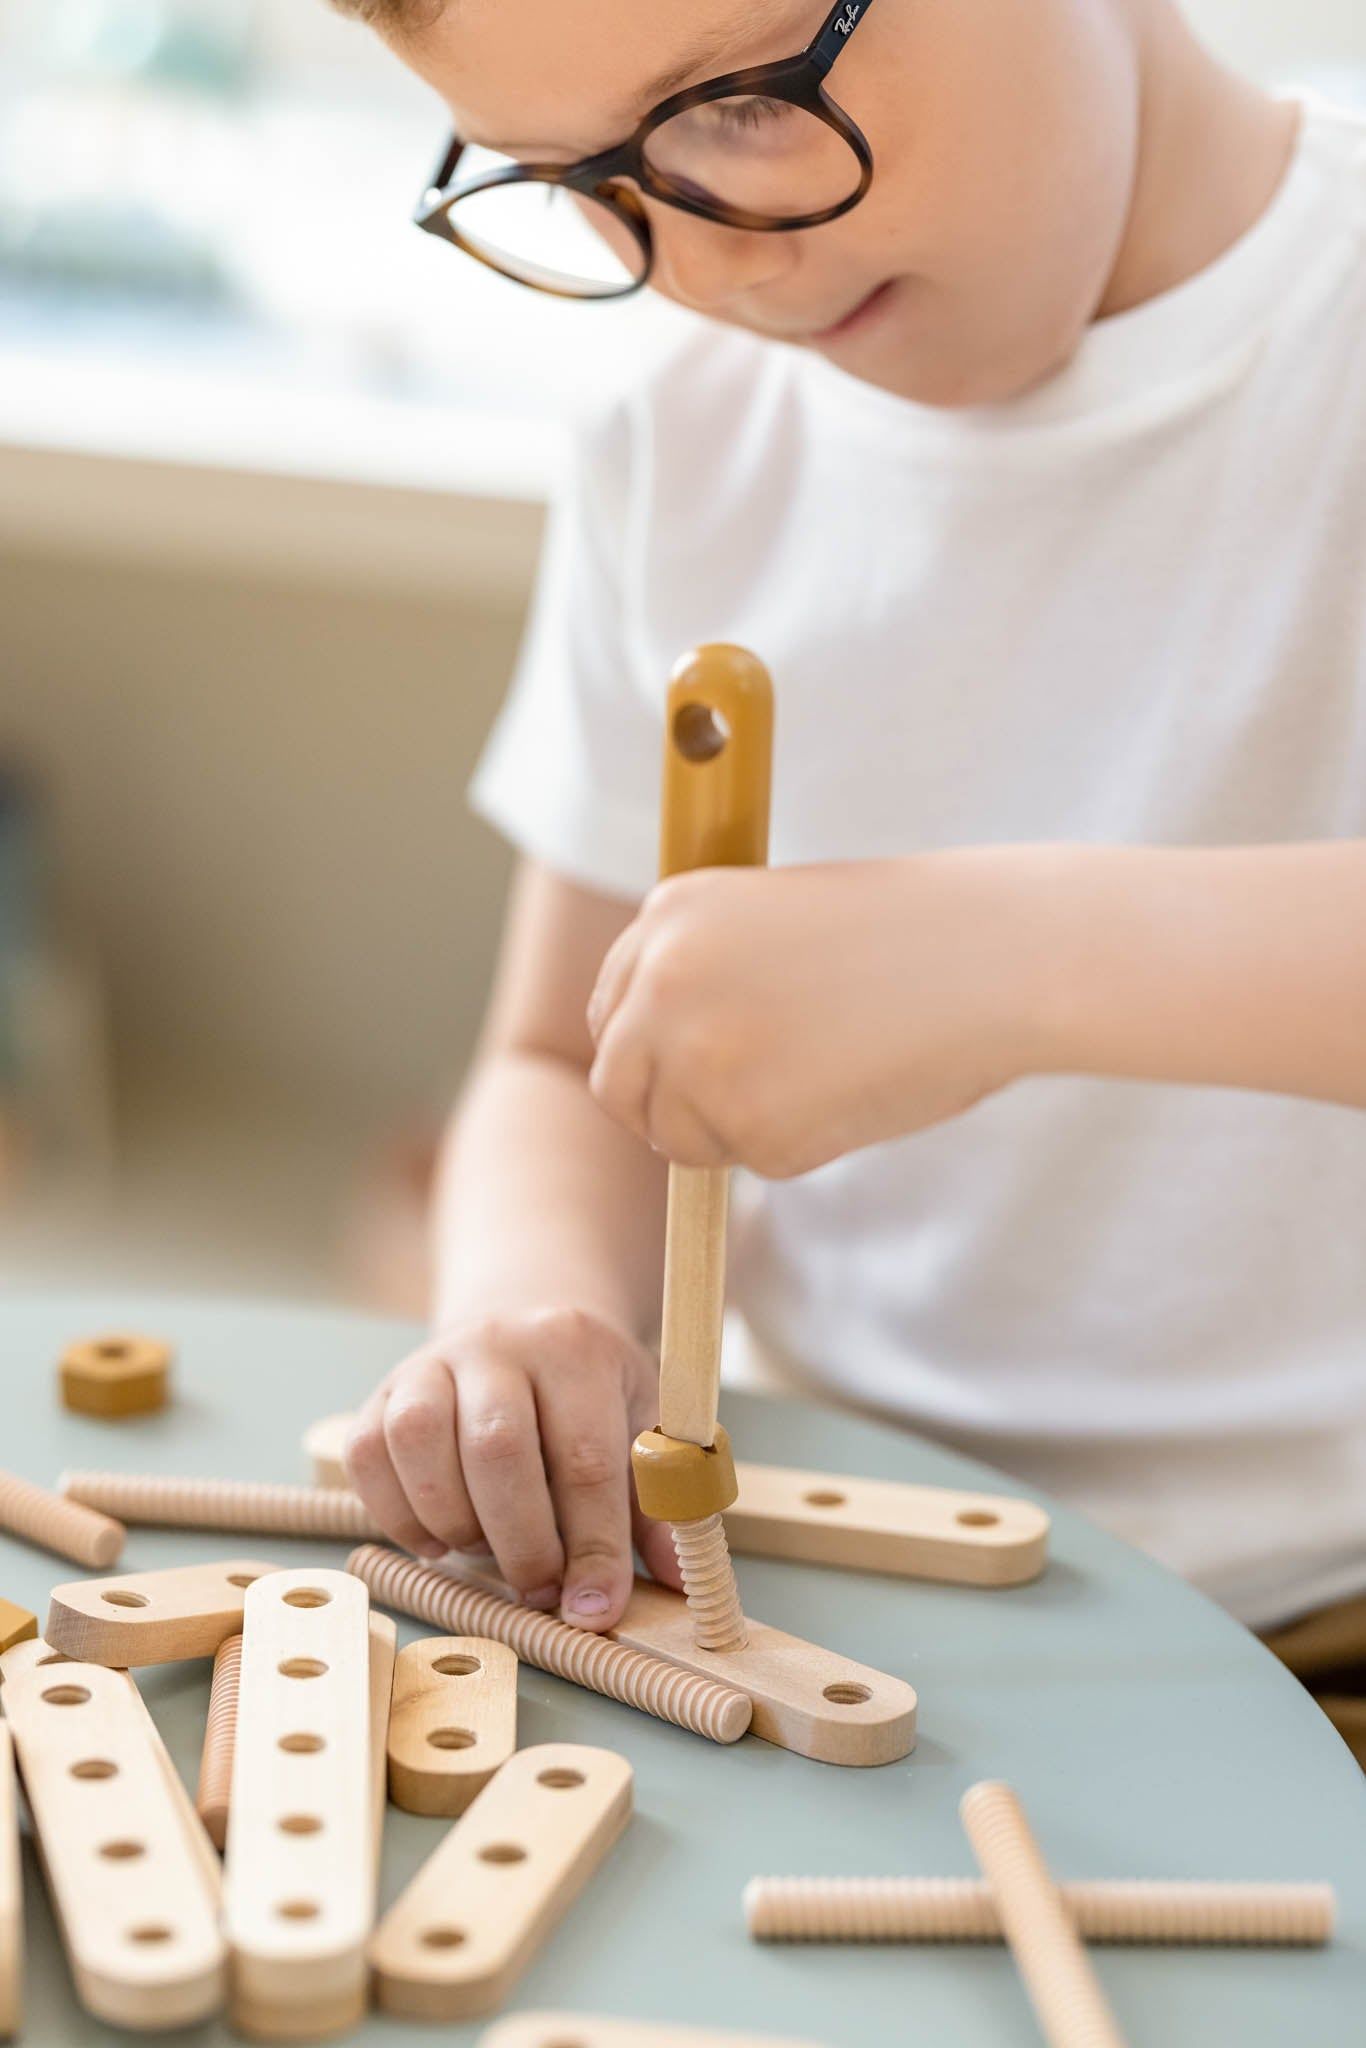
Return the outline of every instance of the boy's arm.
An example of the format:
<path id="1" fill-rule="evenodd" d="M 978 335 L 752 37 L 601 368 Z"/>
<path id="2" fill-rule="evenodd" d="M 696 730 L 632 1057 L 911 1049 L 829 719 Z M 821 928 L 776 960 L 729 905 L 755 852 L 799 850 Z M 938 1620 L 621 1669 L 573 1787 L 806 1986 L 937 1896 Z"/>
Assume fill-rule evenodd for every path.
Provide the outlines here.
<path id="1" fill-rule="evenodd" d="M 603 951 L 632 915 L 632 906 L 577 886 L 534 864 L 523 864 L 514 881 L 494 991 L 473 1068 L 447 1132 L 438 1179 L 433 1335 L 388 1375 L 362 1410 L 347 1447 L 349 1476 L 387 1535 L 424 1556 L 488 1545 L 504 1578 L 529 1600 L 585 1627 L 607 1628 L 620 1616 L 633 1576 L 629 1443 L 657 1414 L 657 1361 L 646 1342 L 659 1318 L 666 1164 L 604 1114 L 589 1094 L 586 1004 Z M 656 1575 L 678 1582 L 667 1529 L 635 1520 L 640 1549 Z"/>
<path id="2" fill-rule="evenodd" d="M 1340 841 L 1227 849 L 1057 848 L 1057 885 L 1050 920 L 1058 972 L 1045 1000 L 1044 1064 L 1051 1071 L 1247 1088 L 1366 1107 L 1366 841 Z"/>
<path id="3" fill-rule="evenodd" d="M 1011 1082 L 1046 1073 L 1238 1087 L 1366 1107 L 1366 841 L 1223 849 L 1016 845 L 952 848 L 900 857 L 758 871 L 711 869 L 661 882 L 607 955 L 588 1012 L 598 1054 L 589 1081 L 597 1099 L 628 1128 L 688 1166 L 740 1165 L 774 1179 L 806 1172 L 843 1154 L 954 1117 Z"/>

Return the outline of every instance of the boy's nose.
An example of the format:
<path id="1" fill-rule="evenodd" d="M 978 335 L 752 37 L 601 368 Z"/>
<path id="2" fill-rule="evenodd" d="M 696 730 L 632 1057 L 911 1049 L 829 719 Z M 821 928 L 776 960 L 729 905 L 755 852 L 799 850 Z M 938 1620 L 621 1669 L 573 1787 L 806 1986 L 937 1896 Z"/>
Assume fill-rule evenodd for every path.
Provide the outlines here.
<path id="1" fill-rule="evenodd" d="M 754 296 L 789 273 L 798 256 L 791 235 L 742 229 L 696 217 L 646 199 L 654 246 L 653 286 L 699 312 L 739 315 L 753 308 Z"/>

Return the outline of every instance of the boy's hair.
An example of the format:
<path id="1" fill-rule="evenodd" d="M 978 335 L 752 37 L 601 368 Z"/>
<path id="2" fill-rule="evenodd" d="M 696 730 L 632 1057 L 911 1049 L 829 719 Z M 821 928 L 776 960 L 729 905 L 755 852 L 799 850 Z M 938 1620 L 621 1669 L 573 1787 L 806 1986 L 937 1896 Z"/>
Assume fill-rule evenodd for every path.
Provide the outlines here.
<path id="1" fill-rule="evenodd" d="M 409 30 L 432 24 L 444 11 L 447 0 L 329 0 L 335 10 L 381 31 Z"/>

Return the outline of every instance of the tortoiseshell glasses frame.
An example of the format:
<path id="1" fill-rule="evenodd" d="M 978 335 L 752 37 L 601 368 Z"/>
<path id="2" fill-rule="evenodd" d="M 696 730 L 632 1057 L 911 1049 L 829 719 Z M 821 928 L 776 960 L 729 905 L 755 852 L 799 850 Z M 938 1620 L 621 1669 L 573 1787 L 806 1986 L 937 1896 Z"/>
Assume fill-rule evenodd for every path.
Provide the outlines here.
<path id="1" fill-rule="evenodd" d="M 517 163 L 461 181 L 457 172 L 468 145 L 453 133 L 436 173 L 425 189 L 413 217 L 418 227 L 443 239 L 510 280 L 561 297 L 586 301 L 626 297 L 645 286 L 654 263 L 650 223 L 636 193 L 613 181 L 629 178 L 648 196 L 695 216 L 750 231 L 781 232 L 817 226 L 846 214 L 865 196 L 873 176 L 873 154 L 864 134 L 826 92 L 824 81 L 873 4 L 873 0 L 839 0 L 810 44 L 796 56 L 727 73 L 672 94 L 650 109 L 624 143 L 568 165 Z M 817 118 L 841 138 L 857 161 L 858 175 L 854 189 L 835 203 L 801 215 L 776 217 L 747 211 L 706 194 L 689 193 L 671 182 L 649 159 L 645 147 L 653 131 L 694 107 L 741 94 L 785 102 Z M 583 291 L 538 281 L 503 267 L 489 250 L 463 238 L 450 216 L 453 206 L 474 194 L 524 182 L 560 186 L 607 207 L 630 236 L 638 252 L 641 274 L 628 283 L 601 291 Z"/>

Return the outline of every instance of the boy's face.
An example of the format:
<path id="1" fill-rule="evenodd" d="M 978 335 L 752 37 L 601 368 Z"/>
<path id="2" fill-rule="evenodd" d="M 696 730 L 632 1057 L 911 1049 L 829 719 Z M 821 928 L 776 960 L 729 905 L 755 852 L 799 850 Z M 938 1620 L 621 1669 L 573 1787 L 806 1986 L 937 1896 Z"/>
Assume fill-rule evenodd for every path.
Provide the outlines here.
<path id="1" fill-rule="evenodd" d="M 872 188 L 848 216 L 812 229 L 760 234 L 699 219 L 645 197 L 656 249 L 650 287 L 707 317 L 819 351 L 846 372 L 923 404 L 956 405 L 1004 400 L 1038 382 L 1064 363 L 1101 304 L 1127 221 L 1137 146 L 1137 61 L 1127 23 L 1131 0 L 877 0 L 827 80 L 828 93 L 864 131 L 875 157 Z M 829 13 L 829 0 L 674 0 L 450 0 L 439 22 L 396 45 L 402 58 L 441 94 L 462 137 L 528 160 L 568 162 L 623 141 L 656 98 L 659 77 L 698 53 L 698 62 L 668 89 L 801 51 Z"/>

